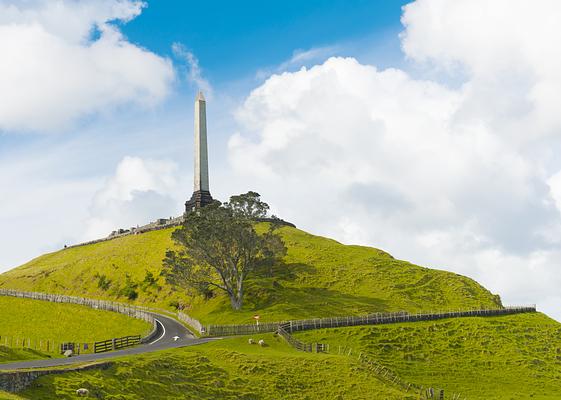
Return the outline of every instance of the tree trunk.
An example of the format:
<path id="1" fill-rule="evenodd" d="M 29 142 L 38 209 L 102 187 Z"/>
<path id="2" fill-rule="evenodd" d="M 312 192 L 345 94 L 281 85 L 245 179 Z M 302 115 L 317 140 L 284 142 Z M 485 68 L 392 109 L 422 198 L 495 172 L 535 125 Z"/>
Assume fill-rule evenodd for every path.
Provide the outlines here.
<path id="1" fill-rule="evenodd" d="M 242 304 L 243 300 L 239 295 L 237 297 L 235 294 L 231 294 L 230 297 L 232 308 L 235 310 L 239 310 L 242 308 Z"/>
<path id="2" fill-rule="evenodd" d="M 237 290 L 233 290 L 232 293 L 229 293 L 232 307 L 235 310 L 239 310 L 242 308 L 243 302 L 243 293 L 244 289 L 243 284 L 243 277 L 240 277 L 237 283 Z"/>

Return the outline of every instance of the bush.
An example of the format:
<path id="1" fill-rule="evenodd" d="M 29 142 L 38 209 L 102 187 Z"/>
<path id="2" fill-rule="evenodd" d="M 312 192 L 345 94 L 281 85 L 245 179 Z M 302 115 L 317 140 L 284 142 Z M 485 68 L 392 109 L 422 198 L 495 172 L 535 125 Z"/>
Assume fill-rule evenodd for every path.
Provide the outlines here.
<path id="1" fill-rule="evenodd" d="M 104 291 L 107 291 L 111 285 L 111 280 L 107 278 L 108 277 L 104 274 L 100 275 L 98 273 L 97 277 L 98 281 L 97 286 Z"/>
<path id="2" fill-rule="evenodd" d="M 121 289 L 119 294 L 126 297 L 130 300 L 134 300 L 138 297 L 138 293 L 137 290 L 138 284 L 133 281 L 127 273 L 125 282 L 125 286 Z"/>

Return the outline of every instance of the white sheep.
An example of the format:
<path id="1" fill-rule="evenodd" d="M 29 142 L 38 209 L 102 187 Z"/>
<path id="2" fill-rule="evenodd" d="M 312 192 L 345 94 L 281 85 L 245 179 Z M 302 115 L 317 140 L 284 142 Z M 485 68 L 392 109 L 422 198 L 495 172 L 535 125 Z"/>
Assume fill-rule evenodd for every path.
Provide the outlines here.
<path id="1" fill-rule="evenodd" d="M 76 391 L 76 393 L 77 395 L 82 396 L 88 396 L 89 394 L 89 390 L 85 388 L 81 388 Z"/>
<path id="2" fill-rule="evenodd" d="M 265 346 L 265 341 L 262 339 L 261 338 L 258 342 L 258 343 L 261 347 Z"/>
<path id="3" fill-rule="evenodd" d="M 251 345 L 255 344 L 255 340 L 253 338 L 249 338 L 248 343 Z"/>

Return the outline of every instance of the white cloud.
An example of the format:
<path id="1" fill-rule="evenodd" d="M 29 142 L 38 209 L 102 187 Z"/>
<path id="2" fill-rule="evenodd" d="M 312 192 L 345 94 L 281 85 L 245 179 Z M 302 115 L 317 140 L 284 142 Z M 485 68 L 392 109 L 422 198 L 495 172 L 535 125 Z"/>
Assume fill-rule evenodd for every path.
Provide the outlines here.
<path id="1" fill-rule="evenodd" d="M 179 215 L 180 195 L 178 191 L 177 167 L 173 162 L 164 160 L 145 160 L 141 158 L 128 156 L 123 158 L 117 167 L 115 173 L 94 196 L 90 210 L 90 216 L 86 223 L 86 230 L 83 240 L 89 240 L 107 236 L 112 231 L 118 228 L 125 228 L 145 224 L 158 218 L 165 218 Z"/>
<path id="2" fill-rule="evenodd" d="M 71 0 L 57 1 L 33 0 L 24 2 L 16 1 L 0 1 L 0 115 L 0 130 L 9 131 L 27 130 L 40 131 L 50 131 L 64 128 L 80 117 L 111 110 L 118 106 L 133 103 L 146 107 L 156 104 L 165 97 L 174 78 L 174 72 L 170 61 L 128 42 L 112 22 L 116 20 L 126 22 L 140 14 L 144 3 L 130 0 L 75 1 Z"/>
<path id="3" fill-rule="evenodd" d="M 293 54 L 291 58 L 283 63 L 278 67 L 278 71 L 281 72 L 286 70 L 289 68 L 300 67 L 305 65 L 311 62 L 324 61 L 329 57 L 334 55 L 338 52 L 339 48 L 336 46 L 325 46 L 321 47 L 316 47 L 305 50 L 300 49 L 293 52 Z"/>
<path id="4" fill-rule="evenodd" d="M 208 80 L 203 77 L 202 69 L 200 66 L 198 58 L 190 51 L 185 48 L 181 43 L 174 43 L 172 47 L 174 54 L 184 60 L 187 65 L 186 75 L 188 82 L 196 86 L 200 90 L 204 92 L 207 98 L 211 99 L 213 94 L 213 90 L 211 85 Z"/>
<path id="5" fill-rule="evenodd" d="M 561 4 L 546 1 L 537 8 L 534 2 L 526 1 L 420 0 L 406 7 L 403 18 L 406 29 L 402 36 L 403 49 L 410 58 L 446 75 L 440 80 L 416 79 L 397 69 L 379 70 L 350 58 L 332 58 L 312 68 L 274 75 L 251 93 L 237 114 L 242 129 L 229 140 L 230 158 L 238 173 L 276 206 L 276 212 L 304 228 L 349 242 L 377 245 L 414 262 L 451 269 L 476 278 L 511 303 L 535 302 L 554 317 L 561 318 L 558 301 L 561 220 L 561 163 L 554 155 L 560 151 L 561 118 L 555 108 L 561 101 L 561 51 L 558 46 L 561 30 L 555 22 L 561 18 Z M 449 76 L 463 80 L 459 87 L 448 86 Z"/>
<path id="6" fill-rule="evenodd" d="M 561 127 L 561 116 L 558 112 L 556 105 L 561 87 L 561 48 L 557 45 L 561 39 L 561 31 L 557 22 L 561 16 L 561 3 L 554 0 L 543 0 L 539 2 L 499 0 L 491 1 L 480 0 L 470 1 L 419 0 L 406 6 L 402 21 L 407 28 L 402 35 L 402 44 L 406 55 L 416 61 L 423 62 L 454 74 L 460 71 L 468 77 L 463 89 L 466 96 L 460 117 L 481 120 L 493 127 L 494 133 L 510 137 L 524 146 L 544 135 L 556 135 Z"/>

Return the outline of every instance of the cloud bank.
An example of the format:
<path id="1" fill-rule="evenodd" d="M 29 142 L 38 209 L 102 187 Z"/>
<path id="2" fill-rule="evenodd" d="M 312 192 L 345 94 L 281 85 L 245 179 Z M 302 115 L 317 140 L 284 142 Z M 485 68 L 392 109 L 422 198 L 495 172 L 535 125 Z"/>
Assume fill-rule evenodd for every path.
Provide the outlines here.
<path id="1" fill-rule="evenodd" d="M 86 223 L 86 232 L 82 240 L 90 240 L 104 237 L 117 228 L 128 228 L 145 224 L 159 218 L 166 218 L 173 215 L 166 215 L 172 210 L 179 215 L 178 209 L 182 200 L 173 196 L 183 194 L 178 192 L 179 187 L 177 175 L 177 167 L 173 162 L 166 160 L 154 160 L 137 157 L 125 156 L 117 166 L 114 175 L 107 179 L 104 185 L 95 195 L 89 210 L 90 215 Z"/>
<path id="2" fill-rule="evenodd" d="M 427 265 L 448 268 L 475 278 L 511 303 L 535 303 L 557 318 L 561 318 L 558 265 L 561 260 L 561 160 L 554 156 L 560 152 L 561 116 L 557 109 L 561 101 L 561 49 L 558 45 L 561 29 L 556 23 L 561 17 L 561 4 L 546 0 L 537 7 L 532 1 L 440 0 L 419 0 L 404 7 L 402 45 L 406 57 L 425 68 L 430 79 L 414 78 L 401 69 L 380 70 L 351 58 L 332 58 L 312 68 L 274 75 L 249 95 L 237 115 L 242 129 L 229 140 L 230 160 L 242 178 L 252 180 L 266 199 L 274 199 L 278 214 L 312 231 L 335 237 L 345 242 L 379 246 L 402 258 Z"/>
<path id="3" fill-rule="evenodd" d="M 174 71 L 170 61 L 128 42 L 121 33 L 116 22 L 127 22 L 140 14 L 144 4 L 138 1 L 126 0 L 61 0 L 57 1 L 43 0 L 17 1 L 7 0 L 0 2 L 0 116 L 0 131 L 53 131 L 67 128 L 74 120 L 100 112 L 107 112 L 123 105 L 132 104 L 149 107 L 159 102 L 167 95 L 174 77 Z"/>

